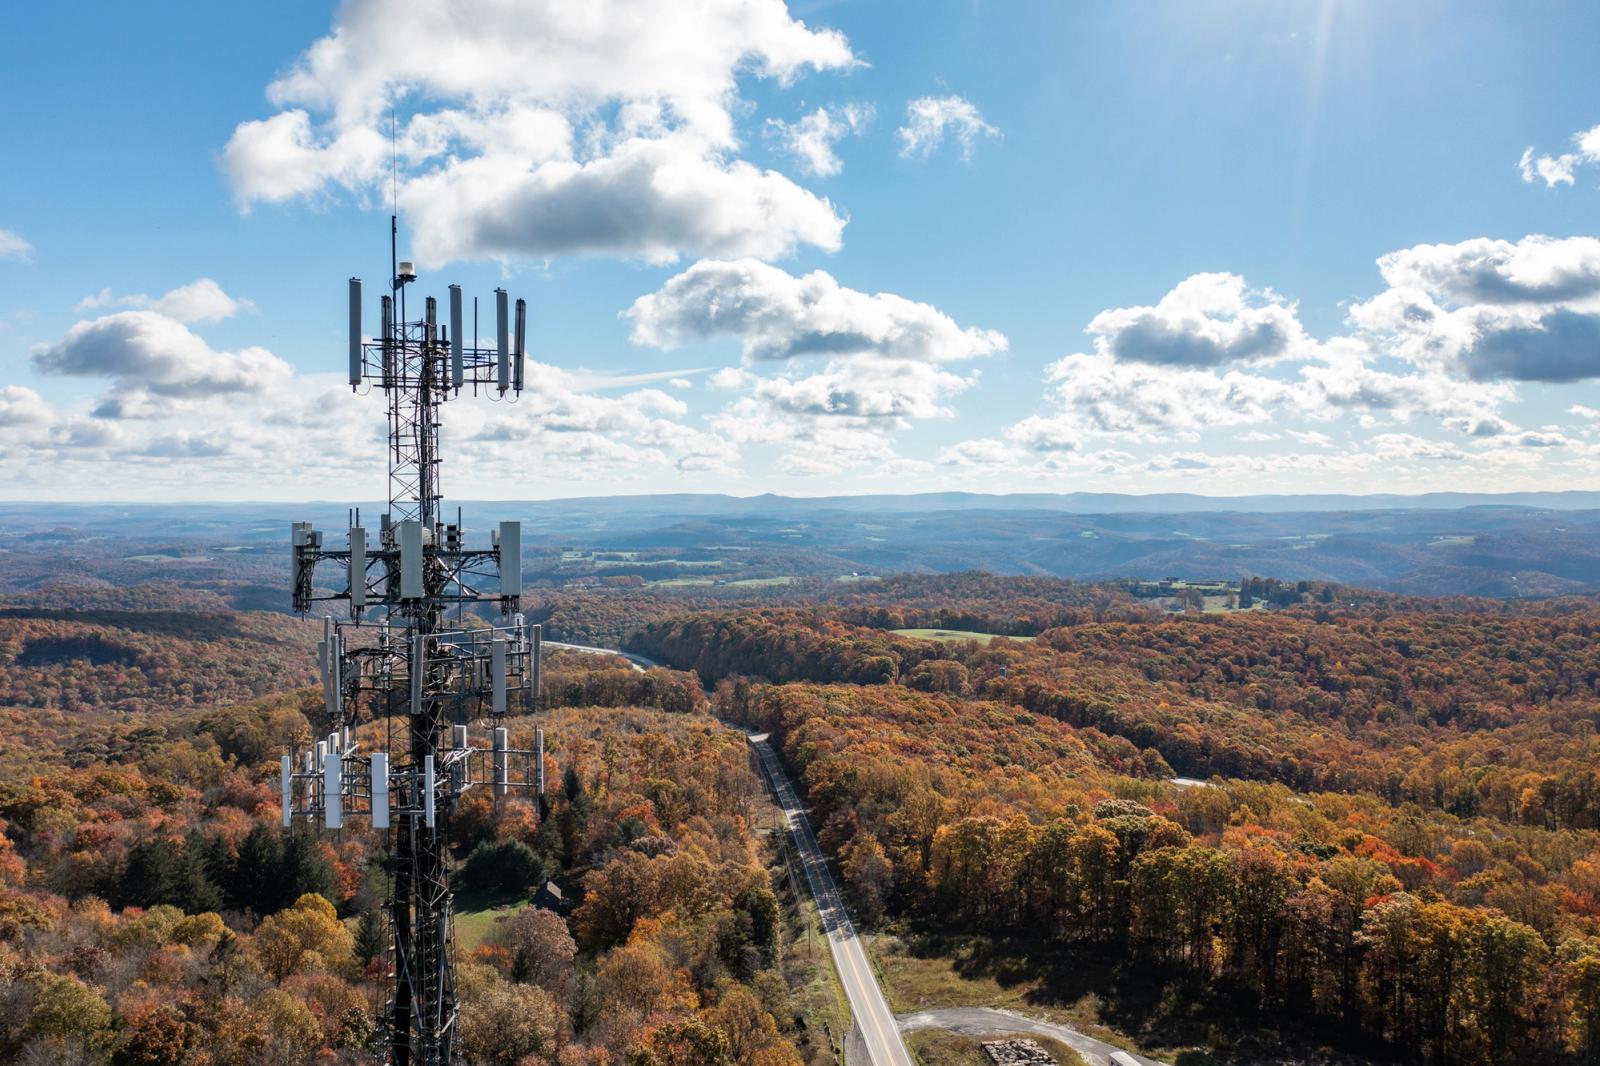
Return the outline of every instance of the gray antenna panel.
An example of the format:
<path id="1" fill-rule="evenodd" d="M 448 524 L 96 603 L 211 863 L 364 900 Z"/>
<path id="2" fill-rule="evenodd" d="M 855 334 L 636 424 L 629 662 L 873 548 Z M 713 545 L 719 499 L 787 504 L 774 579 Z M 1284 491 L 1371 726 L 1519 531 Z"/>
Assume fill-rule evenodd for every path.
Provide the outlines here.
<path id="1" fill-rule="evenodd" d="M 366 594 L 366 551 L 367 547 L 366 530 L 358 525 L 349 530 L 349 582 L 351 615 L 358 615 L 365 604 Z"/>
<path id="2" fill-rule="evenodd" d="M 400 550 L 400 599 L 420 599 L 424 596 L 422 526 L 417 520 L 407 520 L 398 523 L 396 532 Z"/>
<path id="3" fill-rule="evenodd" d="M 507 645 L 503 637 L 497 635 L 492 638 L 490 663 L 492 700 L 491 705 L 492 714 L 498 717 L 505 715 L 507 708 Z"/>
<path id="4" fill-rule="evenodd" d="M 526 343 L 526 300 L 518 298 L 515 305 L 515 316 L 513 362 L 513 390 L 520 394 L 524 385 L 524 378 Z"/>
<path id="5" fill-rule="evenodd" d="M 282 825 L 286 828 L 291 825 L 293 816 L 292 801 L 293 782 L 292 771 L 292 760 L 290 755 L 286 754 L 280 757 L 281 791 Z"/>
<path id="6" fill-rule="evenodd" d="M 450 314 L 452 386 L 459 391 L 463 387 L 465 378 L 464 369 L 463 308 L 462 288 L 458 285 L 449 285 Z"/>
<path id="7" fill-rule="evenodd" d="M 362 378 L 362 283 L 360 279 L 352 277 L 349 282 L 349 382 L 352 387 L 358 386 Z"/>
<path id="8" fill-rule="evenodd" d="M 500 579 L 500 596 L 505 597 L 519 597 L 522 591 L 522 562 L 520 532 L 520 521 L 500 521 L 498 537 Z"/>
<path id="9" fill-rule="evenodd" d="M 508 293 L 503 289 L 496 289 L 497 343 L 498 362 L 497 367 L 497 390 L 502 394 L 508 390 L 510 373 L 509 324 Z"/>

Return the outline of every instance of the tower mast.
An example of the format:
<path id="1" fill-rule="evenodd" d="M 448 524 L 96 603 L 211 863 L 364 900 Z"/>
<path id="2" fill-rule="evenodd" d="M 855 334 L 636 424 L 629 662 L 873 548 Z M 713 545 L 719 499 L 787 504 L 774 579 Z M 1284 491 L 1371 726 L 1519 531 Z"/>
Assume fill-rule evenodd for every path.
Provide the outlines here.
<path id="1" fill-rule="evenodd" d="M 340 829 L 347 814 L 368 815 L 373 828 L 392 831 L 391 992 L 381 1031 L 393 1066 L 448 1066 L 461 1060 L 452 937 L 450 817 L 459 796 L 473 785 L 492 786 L 497 797 L 513 788 L 543 791 L 542 751 L 512 750 L 503 720 L 513 706 L 531 713 L 540 695 L 541 631 L 521 616 L 521 540 L 519 523 L 500 522 L 490 549 L 466 550 L 461 526 L 441 520 L 441 405 L 465 392 L 521 393 L 525 349 L 525 302 L 517 300 L 514 346 L 506 292 L 497 289 L 497 344 L 492 350 L 464 343 L 461 287 L 450 286 L 450 324 L 440 324 L 436 299 L 427 296 L 421 319 L 407 318 L 407 286 L 417 278 L 411 263 L 395 260 L 396 225 L 391 217 L 391 291 L 381 299 L 381 329 L 375 342 L 363 335 L 361 281 L 350 279 L 350 385 L 382 388 L 388 407 L 388 502 L 375 551 L 368 552 L 365 528 L 352 524 L 347 551 L 323 550 L 322 535 L 307 523 L 294 524 L 294 606 L 303 613 L 320 600 L 347 600 L 349 621 L 327 619 L 321 654 L 325 703 L 332 733 L 301 760 L 292 752 L 281 759 L 284 825 L 299 816 Z M 389 749 L 364 755 L 350 728 L 359 725 L 364 708 L 370 717 L 404 718 L 404 728 Z M 449 606 L 497 604 L 503 623 L 485 628 L 451 629 L 444 624 Z M 318 563 L 342 563 L 349 583 L 342 592 L 323 593 L 314 582 Z M 483 717 L 492 723 L 492 746 L 476 748 L 468 740 L 469 723 Z M 383 612 L 375 641 L 358 635 L 368 606 Z"/>

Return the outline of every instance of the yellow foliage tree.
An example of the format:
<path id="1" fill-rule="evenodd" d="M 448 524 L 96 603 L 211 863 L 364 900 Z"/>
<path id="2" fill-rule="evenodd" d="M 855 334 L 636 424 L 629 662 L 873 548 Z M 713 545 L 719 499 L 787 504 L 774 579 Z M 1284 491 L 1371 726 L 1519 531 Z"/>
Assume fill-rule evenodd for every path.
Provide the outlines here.
<path id="1" fill-rule="evenodd" d="M 277 980 L 324 965 L 333 970 L 348 967 L 354 948 L 352 935 L 338 919 L 333 905 L 320 895 L 308 893 L 303 895 L 291 906 L 263 920 L 254 937 L 253 948 L 264 969 Z"/>

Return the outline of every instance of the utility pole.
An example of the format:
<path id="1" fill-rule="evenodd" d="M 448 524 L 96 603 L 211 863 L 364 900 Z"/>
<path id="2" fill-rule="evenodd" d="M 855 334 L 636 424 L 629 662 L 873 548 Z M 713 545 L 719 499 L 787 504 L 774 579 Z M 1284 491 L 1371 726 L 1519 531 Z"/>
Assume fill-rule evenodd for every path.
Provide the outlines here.
<path id="1" fill-rule="evenodd" d="M 474 785 L 492 787 L 497 798 L 513 788 L 543 794 L 543 730 L 533 750 L 511 749 L 505 717 L 535 712 L 541 691 L 541 629 L 521 616 L 521 525 L 500 521 L 489 548 L 468 549 L 460 522 L 446 522 L 442 514 L 440 416 L 442 405 L 468 391 L 515 398 L 523 389 L 527 307 L 517 299 L 514 328 L 506 291 L 496 290 L 496 334 L 493 348 L 466 342 L 461 288 L 449 286 L 449 324 L 439 322 L 436 299 L 427 297 L 419 320 L 407 316 L 407 286 L 417 278 L 411 263 L 394 260 L 395 222 L 391 218 L 391 290 L 380 299 L 380 334 L 369 340 L 362 331 L 362 282 L 349 281 L 349 384 L 383 389 L 388 411 L 388 503 L 371 550 L 358 511 L 353 511 L 345 550 L 324 549 L 322 533 L 303 522 L 292 526 L 294 608 L 303 614 L 322 601 L 346 601 L 349 620 L 326 619 L 319 654 L 330 733 L 309 752 L 284 754 L 280 764 L 284 826 L 300 818 L 338 831 L 350 815 L 365 816 L 374 830 L 388 830 L 392 844 L 390 995 L 379 1033 L 386 1061 L 394 1066 L 450 1066 L 461 1061 L 453 950 L 450 816 L 461 795 Z M 364 753 L 355 730 L 365 720 L 384 723 L 381 750 Z M 465 626 L 460 615 L 468 604 L 498 607 L 499 623 Z M 340 571 L 341 591 L 318 589 L 315 578 L 319 563 Z M 468 727 L 487 718 L 490 746 L 472 744 Z M 365 619 L 369 610 L 380 615 L 375 626 Z"/>

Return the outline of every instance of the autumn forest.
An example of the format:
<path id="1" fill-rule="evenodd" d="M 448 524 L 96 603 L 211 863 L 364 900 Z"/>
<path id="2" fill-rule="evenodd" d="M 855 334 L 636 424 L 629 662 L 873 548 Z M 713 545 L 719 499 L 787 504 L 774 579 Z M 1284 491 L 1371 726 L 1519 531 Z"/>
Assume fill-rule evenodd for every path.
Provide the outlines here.
<path id="1" fill-rule="evenodd" d="M 889 945 L 965 976 L 1019 983 L 1040 1012 L 1092 1002 L 1101 1022 L 1136 1047 L 1183 1064 L 1264 1061 L 1288 1046 L 1305 1062 L 1600 1062 L 1600 606 L 1587 598 L 1517 602 L 1403 597 L 1316 583 L 1253 582 L 1243 611 L 1170 610 L 1114 586 L 960 573 L 721 597 L 626 587 L 540 592 L 532 612 L 554 638 L 619 647 L 655 665 L 641 671 L 619 657 L 552 653 L 543 714 L 511 723 L 518 737 L 545 728 L 551 786 L 542 804 L 469 792 L 454 814 L 462 1034 L 470 1061 L 511 1066 L 840 1062 L 847 1027 L 767 791 L 737 725 L 769 732 L 807 805 L 820 842 L 897 995 Z M 239 611 L 180 588 L 141 585 L 73 610 L 19 596 L 0 614 L 0 1060 L 119 1064 L 369 1061 L 386 963 L 384 839 L 357 825 L 337 835 L 279 829 L 277 754 L 324 729 L 314 693 L 313 626 L 282 615 Z"/>

